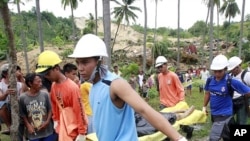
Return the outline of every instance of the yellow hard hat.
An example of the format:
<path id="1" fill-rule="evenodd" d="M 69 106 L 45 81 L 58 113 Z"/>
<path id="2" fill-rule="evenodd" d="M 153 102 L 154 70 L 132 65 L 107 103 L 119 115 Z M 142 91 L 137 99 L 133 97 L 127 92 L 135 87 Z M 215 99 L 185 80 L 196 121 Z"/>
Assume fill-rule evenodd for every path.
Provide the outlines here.
<path id="1" fill-rule="evenodd" d="M 48 50 L 43 52 L 38 56 L 38 60 L 37 69 L 34 71 L 38 73 L 43 72 L 52 67 L 53 67 L 61 62 L 62 62 L 62 61 L 58 55 L 58 54 L 52 51 L 51 51 Z"/>

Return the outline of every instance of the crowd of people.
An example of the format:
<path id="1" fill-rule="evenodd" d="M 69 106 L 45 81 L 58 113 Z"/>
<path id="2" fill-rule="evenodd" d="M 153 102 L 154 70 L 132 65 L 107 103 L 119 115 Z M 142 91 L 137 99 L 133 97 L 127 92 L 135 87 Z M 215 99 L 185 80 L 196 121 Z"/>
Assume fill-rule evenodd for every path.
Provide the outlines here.
<path id="1" fill-rule="evenodd" d="M 99 37 L 91 34 L 87 34 L 82 37 L 76 45 L 73 54 L 68 56 L 75 59 L 76 65 L 69 63 L 60 68 L 62 61 L 57 53 L 47 50 L 38 55 L 35 72 L 29 73 L 21 79 L 20 67 L 17 68 L 16 79 L 21 82 L 17 82 L 17 91 L 8 88 L 8 64 L 1 66 L 1 72 L 2 78 L 0 83 L 1 87 L 0 100 L 1 105 L 0 112 L 1 119 L 7 126 L 8 132 L 11 126 L 10 103 L 9 98 L 11 94 L 18 94 L 20 111 L 19 141 L 27 139 L 31 141 L 46 141 L 57 140 L 61 141 L 65 140 L 86 141 L 86 134 L 96 133 L 98 140 L 102 141 L 111 140 L 138 140 L 134 116 L 135 112 L 141 115 L 153 126 L 171 139 L 181 141 L 186 141 L 186 138 L 181 135 L 162 115 L 147 104 L 148 96 L 148 91 L 154 84 L 153 78 L 146 78 L 143 71 L 139 71 L 138 75 L 133 76 L 127 81 L 121 77 L 121 73 L 118 69 L 118 65 L 114 65 L 114 72 L 110 72 L 105 64 L 103 64 L 103 59 L 108 56 L 105 44 Z M 139 90 L 140 94 L 137 94 Z M 161 123 L 158 122 L 160 119 Z"/>
<path id="2" fill-rule="evenodd" d="M 210 107 L 212 123 L 212 127 L 210 135 L 210 140 L 218 140 L 221 138 L 228 140 L 227 136 L 216 138 L 218 134 L 224 133 L 216 123 L 224 121 L 228 125 L 234 123 L 233 115 L 236 115 L 236 123 L 242 125 L 247 124 L 247 117 L 249 112 L 248 103 L 248 96 L 250 96 L 250 78 L 250 73 L 241 68 L 242 60 L 235 56 L 228 60 L 225 55 L 219 55 L 214 58 L 210 67 L 212 74 L 211 76 L 205 65 L 196 69 L 188 69 L 183 75 L 178 67 L 175 72 L 169 70 L 169 62 L 165 56 L 158 56 L 155 61 L 155 66 L 157 73 L 153 75 L 146 75 L 141 69 L 137 74 L 131 74 L 128 80 L 124 80 L 117 64 L 113 65 L 113 72 L 109 71 L 107 66 L 103 62 L 104 58 L 108 56 L 105 43 L 98 37 L 91 34 L 83 35 L 77 43 L 72 54 L 67 57 L 75 59 L 76 64 L 67 63 L 61 68 L 62 61 L 57 53 L 47 50 L 38 55 L 35 72 L 29 73 L 22 77 L 21 67 L 17 66 L 16 70 L 17 86 L 16 90 L 8 88 L 9 80 L 8 73 L 9 65 L 5 64 L 1 66 L 0 98 L 0 118 L 6 125 L 8 133 L 11 125 L 10 105 L 9 100 L 10 94 L 17 94 L 19 98 L 20 117 L 19 134 L 19 140 L 42 141 L 65 140 L 86 141 L 86 134 L 95 133 L 99 141 L 128 140 L 138 140 L 134 114 L 138 113 L 145 119 L 155 128 L 160 131 L 174 141 L 187 141 L 159 112 L 154 109 L 147 103 L 149 99 L 149 91 L 154 85 L 159 93 L 160 109 L 171 107 L 185 100 L 185 96 L 192 95 L 192 79 L 196 77 L 202 80 L 203 83 L 199 86 L 200 93 L 204 93 L 204 105 L 202 111 L 207 113 L 207 106 L 210 101 Z M 185 88 L 183 85 L 185 82 L 189 84 Z"/>

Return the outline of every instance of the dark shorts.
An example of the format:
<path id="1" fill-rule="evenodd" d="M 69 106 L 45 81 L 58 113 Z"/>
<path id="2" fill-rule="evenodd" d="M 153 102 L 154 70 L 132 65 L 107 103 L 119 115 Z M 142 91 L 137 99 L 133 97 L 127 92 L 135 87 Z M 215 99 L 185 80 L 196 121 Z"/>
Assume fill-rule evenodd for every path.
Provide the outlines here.
<path id="1" fill-rule="evenodd" d="M 192 85 L 190 85 L 186 88 L 190 90 L 191 88 L 192 90 Z"/>

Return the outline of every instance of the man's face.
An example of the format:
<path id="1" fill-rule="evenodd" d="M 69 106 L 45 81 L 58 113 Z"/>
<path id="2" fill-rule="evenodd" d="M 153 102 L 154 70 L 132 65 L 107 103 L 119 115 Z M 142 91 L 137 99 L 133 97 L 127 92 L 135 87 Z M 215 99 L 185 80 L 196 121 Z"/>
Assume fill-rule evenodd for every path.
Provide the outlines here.
<path id="1" fill-rule="evenodd" d="M 16 74 L 15 72 L 17 78 L 19 78 L 23 77 L 23 75 L 21 71 L 22 70 L 16 70 Z"/>
<path id="2" fill-rule="evenodd" d="M 220 70 L 215 70 L 213 71 L 214 75 L 216 78 L 216 79 L 220 79 L 225 75 L 226 71 L 227 70 L 224 69 Z"/>
<path id="3" fill-rule="evenodd" d="M 73 70 L 70 72 L 65 72 L 65 76 L 73 81 L 77 78 L 75 77 L 79 77 L 77 75 L 77 70 Z"/>
<path id="4" fill-rule="evenodd" d="M 167 64 L 165 63 L 157 67 L 157 70 L 162 73 L 163 71 L 164 73 L 167 69 Z"/>
<path id="5" fill-rule="evenodd" d="M 114 72 L 115 70 L 117 73 L 118 69 L 118 66 L 115 66 L 114 68 Z"/>
<path id="6" fill-rule="evenodd" d="M 230 71 L 234 76 L 236 76 L 238 72 L 239 68 L 239 66 L 236 67 Z"/>
<path id="7" fill-rule="evenodd" d="M 89 80 L 92 73 L 97 65 L 98 61 L 94 58 L 77 58 L 76 61 L 76 65 L 77 63 L 78 70 L 81 76 L 84 80 Z"/>
<path id="8" fill-rule="evenodd" d="M 51 81 L 52 81 L 52 82 L 57 80 L 57 76 L 58 68 L 56 67 L 54 68 L 52 68 L 47 71 L 45 75 L 44 73 L 44 77 Z M 59 71 L 60 71 L 60 70 L 59 69 Z"/>
<path id="9" fill-rule="evenodd" d="M 32 84 L 31 85 L 32 88 L 38 90 L 40 90 L 42 86 L 42 81 L 40 77 L 38 76 L 36 76 Z"/>

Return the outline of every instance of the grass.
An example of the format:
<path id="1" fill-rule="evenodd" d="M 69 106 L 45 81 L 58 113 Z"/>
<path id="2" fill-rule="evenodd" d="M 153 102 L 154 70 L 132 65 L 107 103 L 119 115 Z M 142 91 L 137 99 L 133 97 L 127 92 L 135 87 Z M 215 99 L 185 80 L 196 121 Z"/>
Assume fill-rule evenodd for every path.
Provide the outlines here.
<path id="1" fill-rule="evenodd" d="M 0 141 L 10 141 L 10 136 L 5 135 L 0 133 Z M 2 132 L 3 131 L 7 129 L 5 125 L 6 124 L 1 124 L 2 128 Z"/>

